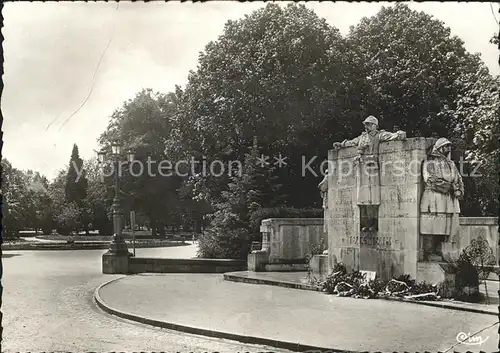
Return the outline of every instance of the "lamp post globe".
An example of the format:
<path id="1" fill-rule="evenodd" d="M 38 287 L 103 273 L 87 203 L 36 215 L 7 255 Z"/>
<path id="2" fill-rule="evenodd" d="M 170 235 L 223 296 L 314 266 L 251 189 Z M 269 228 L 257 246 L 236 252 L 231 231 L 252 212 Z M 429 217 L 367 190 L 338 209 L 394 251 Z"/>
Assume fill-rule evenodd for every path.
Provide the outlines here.
<path id="1" fill-rule="evenodd" d="M 97 152 L 97 157 L 98 163 L 104 163 L 106 154 L 106 151 L 103 149 Z"/>
<path id="2" fill-rule="evenodd" d="M 117 142 L 114 142 L 111 146 L 113 156 L 114 155 L 119 155 L 121 154 L 122 148 L 121 144 Z"/>

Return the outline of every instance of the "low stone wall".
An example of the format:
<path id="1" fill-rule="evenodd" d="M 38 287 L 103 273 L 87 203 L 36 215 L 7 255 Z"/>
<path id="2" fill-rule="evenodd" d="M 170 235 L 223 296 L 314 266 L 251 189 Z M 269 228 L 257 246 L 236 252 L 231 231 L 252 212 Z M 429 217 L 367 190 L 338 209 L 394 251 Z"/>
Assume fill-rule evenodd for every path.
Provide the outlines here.
<path id="1" fill-rule="evenodd" d="M 452 270 L 450 265 L 445 263 L 431 262 L 417 262 L 417 275 L 416 279 L 419 283 L 424 281 L 432 284 L 438 284 L 443 282 L 447 280 L 453 283 L 455 279 L 455 275 Z"/>
<path id="2" fill-rule="evenodd" d="M 310 252 L 312 244 L 319 244 L 322 238 L 325 249 L 328 248 L 328 238 L 323 229 L 323 218 L 273 218 L 271 219 L 266 219 L 261 222 L 260 230 L 262 234 L 262 245 L 260 250 L 256 250 L 249 254 L 248 261 L 248 269 L 252 271 L 285 271 L 304 270 L 305 258 Z"/>
<path id="3" fill-rule="evenodd" d="M 307 239 L 315 244 L 321 236 L 325 236 L 325 246 L 327 237 L 318 229 L 323 229 L 323 219 L 269 219 L 262 222 L 261 231 L 263 235 L 262 249 L 252 252 L 248 258 L 248 271 L 266 271 L 270 264 L 291 262 L 300 263 L 301 257 L 306 255 L 310 248 L 310 244 L 305 244 Z M 459 253 L 471 244 L 472 240 L 481 237 L 487 241 L 496 257 L 498 263 L 500 255 L 500 250 L 498 244 L 498 217 L 459 217 L 460 225 L 458 235 L 453 239 L 453 243 L 446 244 L 448 248 L 455 253 Z M 444 264 L 434 263 L 417 262 L 417 267 L 414 271 L 417 275 L 418 280 L 424 280 L 436 283 L 451 277 L 442 266 Z M 314 257 L 311 263 L 312 272 L 315 277 L 324 279 L 334 265 L 327 262 L 325 255 L 319 255 Z"/>
<path id="4" fill-rule="evenodd" d="M 243 271 L 247 270 L 247 263 L 243 260 L 219 259 L 202 259 L 198 258 L 190 259 L 148 258 L 129 257 L 128 270 L 129 274 L 144 273 L 223 273 L 228 272 Z"/>
<path id="5" fill-rule="evenodd" d="M 324 281 L 330 273 L 329 264 L 329 256 L 327 255 L 315 255 L 311 258 L 310 262 L 311 272 L 312 279 L 313 278 L 319 281 Z"/>
<path id="6" fill-rule="evenodd" d="M 498 217 L 460 217 L 459 222 L 460 225 L 458 233 L 457 241 L 455 248 L 460 252 L 468 246 L 475 239 L 481 237 L 486 240 L 496 256 L 497 265 L 500 258 L 498 243 L 499 230 Z"/>

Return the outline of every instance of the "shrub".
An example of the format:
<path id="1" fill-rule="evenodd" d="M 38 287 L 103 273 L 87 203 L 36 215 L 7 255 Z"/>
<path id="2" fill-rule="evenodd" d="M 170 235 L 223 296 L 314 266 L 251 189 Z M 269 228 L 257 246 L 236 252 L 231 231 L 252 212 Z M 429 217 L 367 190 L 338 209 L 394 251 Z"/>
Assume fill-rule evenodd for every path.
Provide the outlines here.
<path id="1" fill-rule="evenodd" d="M 478 289 L 479 285 L 479 273 L 465 249 L 460 255 L 457 260 L 449 262 L 452 266 L 452 270 L 455 274 L 456 299 L 466 301 L 470 301 L 475 302 L 479 301 L 479 293 Z"/>
<path id="2" fill-rule="evenodd" d="M 204 258 L 231 259 L 246 259 L 250 247 L 250 243 L 248 231 L 243 228 L 233 229 L 235 230 L 215 227 L 200 235 L 198 242 L 199 245 L 198 256 Z"/>
<path id="3" fill-rule="evenodd" d="M 43 236 L 44 235 L 50 235 L 52 232 L 52 227 L 50 226 L 44 226 L 42 229 Z"/>
<path id="4" fill-rule="evenodd" d="M 19 239 L 19 230 L 10 228 L 2 227 L 2 239 L 5 240 L 14 240 Z"/>
<path id="5" fill-rule="evenodd" d="M 105 220 L 101 220 L 98 222 L 94 223 L 94 226 L 96 230 L 98 230 L 99 235 L 104 235 L 104 236 L 113 234 L 114 233 L 113 226 L 112 222 L 106 219 Z"/>
<path id="6" fill-rule="evenodd" d="M 65 234 L 70 233 L 73 231 L 77 231 L 81 226 L 80 217 L 81 219 L 81 211 L 76 203 L 72 202 L 64 205 L 61 211 L 55 216 L 58 227 L 61 231 L 60 235 L 61 234 Z"/>
<path id="7" fill-rule="evenodd" d="M 268 218 L 306 218 L 323 217 L 323 210 L 311 209 L 279 208 L 262 208 L 254 210 L 242 204 L 240 198 L 241 190 L 235 186 L 240 184 L 234 183 L 230 185 L 230 192 L 226 192 L 223 198 L 225 201 L 216 205 L 216 211 L 206 217 L 210 221 L 213 228 L 205 232 L 205 234 L 199 238 L 199 249 L 198 256 L 205 258 L 222 258 L 245 259 L 249 253 L 252 241 L 261 241 L 260 226 L 262 220 Z"/>
<path id="8" fill-rule="evenodd" d="M 438 284 L 438 290 L 437 292 L 440 297 L 445 298 L 450 298 L 448 299 L 454 298 L 458 296 L 457 287 L 456 289 L 455 281 L 448 279 Z"/>
<path id="9" fill-rule="evenodd" d="M 69 236 L 71 234 L 71 230 L 69 228 L 62 226 L 58 226 L 56 229 L 57 233 L 61 235 L 64 235 Z"/>
<path id="10" fill-rule="evenodd" d="M 469 286 L 479 286 L 479 275 L 477 270 L 470 258 L 464 250 L 454 264 L 455 271 L 456 277 L 456 283 L 457 289 L 462 289 Z"/>

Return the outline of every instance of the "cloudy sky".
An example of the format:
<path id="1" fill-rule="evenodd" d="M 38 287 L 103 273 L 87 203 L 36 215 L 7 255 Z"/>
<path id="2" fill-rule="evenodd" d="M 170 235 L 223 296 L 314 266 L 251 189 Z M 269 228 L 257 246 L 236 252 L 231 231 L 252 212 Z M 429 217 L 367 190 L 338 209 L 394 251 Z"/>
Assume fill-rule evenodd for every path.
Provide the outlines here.
<path id="1" fill-rule="evenodd" d="M 216 40 L 227 20 L 235 20 L 261 7 L 264 3 L 213 2 L 205 3 L 118 3 L 108 3 L 48 2 L 44 3 L 16 2 L 5 4 L 3 9 L 4 23 L 4 89 L 1 101 L 3 116 L 4 145 L 2 155 L 20 169 L 34 169 L 52 178 L 58 170 L 67 166 L 73 143 L 79 145 L 81 158 L 91 158 L 97 146 L 96 139 L 104 130 L 113 111 L 143 88 L 149 88 L 166 93 L 176 84 L 185 85 L 189 69 L 196 69 L 198 54 L 210 40 Z M 436 3 L 410 3 L 412 9 L 424 11 L 445 22 L 451 29 L 453 34 L 462 38 L 469 52 L 480 52 L 484 60 L 494 74 L 500 74 L 498 63 L 498 50 L 488 42 L 493 33 L 498 32 L 498 4 L 493 5 L 494 14 L 489 3 Z M 310 3 L 305 4 L 345 34 L 363 17 L 374 15 L 385 3 Z M 68 120 L 71 114 L 86 100 L 92 87 L 92 91 L 82 109 Z M 105 51 L 97 71 L 99 60 Z"/>

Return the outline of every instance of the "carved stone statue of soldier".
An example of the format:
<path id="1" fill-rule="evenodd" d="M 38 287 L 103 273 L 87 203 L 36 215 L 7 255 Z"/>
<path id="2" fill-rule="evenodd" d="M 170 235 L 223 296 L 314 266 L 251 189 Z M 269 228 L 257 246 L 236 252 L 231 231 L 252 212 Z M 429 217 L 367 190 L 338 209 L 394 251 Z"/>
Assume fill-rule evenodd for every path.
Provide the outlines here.
<path id="1" fill-rule="evenodd" d="M 424 191 L 421 199 L 420 210 L 420 233 L 423 237 L 424 257 L 428 257 L 428 255 L 437 256 L 439 261 L 441 258 L 441 246 L 448 236 L 452 235 L 456 232 L 458 225 L 458 218 L 460 211 L 459 199 L 463 198 L 464 192 L 464 187 L 462 178 L 458 169 L 450 158 L 451 148 L 451 142 L 445 138 L 440 138 L 436 142 L 431 153 L 423 163 L 422 170 L 422 174 L 424 185 Z"/>
<path id="2" fill-rule="evenodd" d="M 353 159 L 356 163 L 357 177 L 357 203 L 360 207 L 361 217 L 361 226 L 363 231 L 376 231 L 378 226 L 378 207 L 380 204 L 380 175 L 378 155 L 379 153 L 379 143 L 381 142 L 406 139 L 406 133 L 403 131 L 398 131 L 393 133 L 382 130 L 378 130 L 378 120 L 373 116 L 369 116 L 363 122 L 365 130 L 361 135 L 351 140 L 346 140 L 334 143 L 333 146 L 336 149 L 343 147 L 348 147 L 357 146 L 358 155 Z"/>
<path id="3" fill-rule="evenodd" d="M 328 179 L 328 174 L 326 174 L 323 179 L 318 185 L 319 190 L 320 188 L 320 192 L 323 202 L 323 206 L 322 206 L 325 211 L 328 207 L 328 184 L 327 177 Z"/>
<path id="4" fill-rule="evenodd" d="M 326 173 L 322 181 L 318 184 L 318 188 L 320 189 L 320 193 L 323 201 L 322 205 L 324 212 L 324 232 L 327 233 L 327 228 L 328 208 L 328 171 L 326 171 Z"/>

